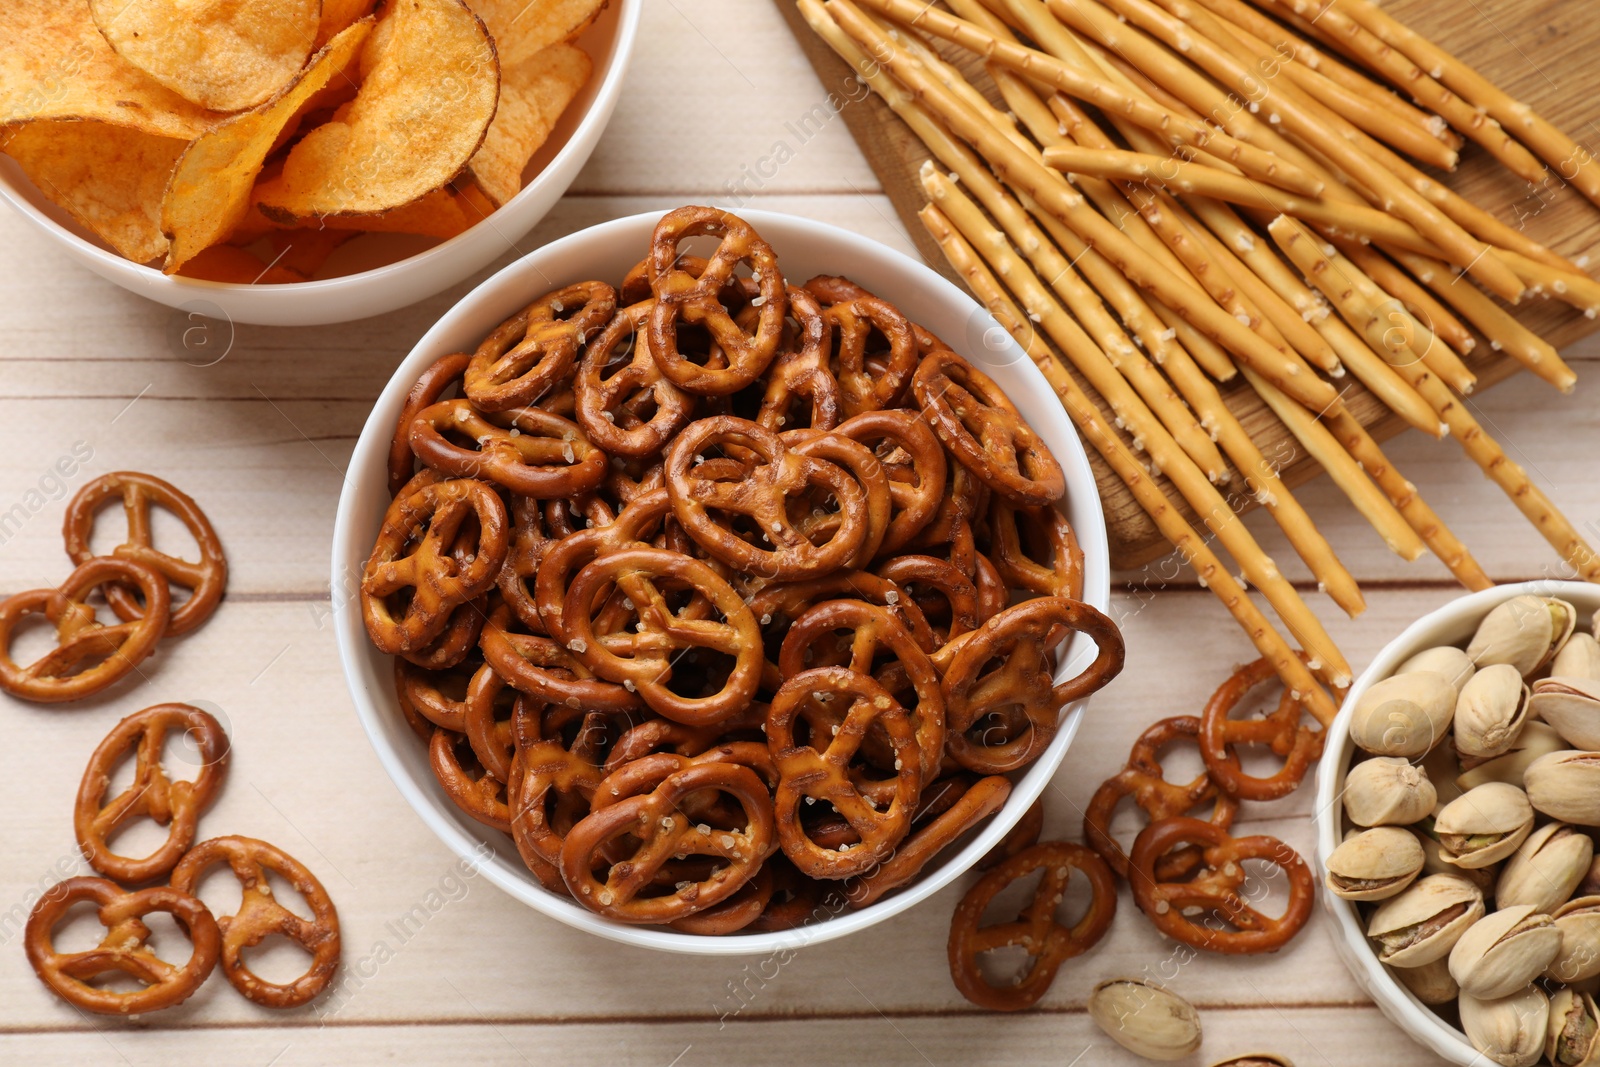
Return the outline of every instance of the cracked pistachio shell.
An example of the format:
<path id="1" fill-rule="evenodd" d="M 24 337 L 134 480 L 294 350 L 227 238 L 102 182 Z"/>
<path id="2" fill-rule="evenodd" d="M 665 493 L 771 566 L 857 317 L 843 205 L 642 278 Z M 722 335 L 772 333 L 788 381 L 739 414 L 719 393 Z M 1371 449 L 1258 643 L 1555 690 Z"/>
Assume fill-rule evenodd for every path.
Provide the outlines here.
<path id="1" fill-rule="evenodd" d="M 1443 675 L 1457 692 L 1470 680 L 1477 668 L 1473 661 L 1462 649 L 1452 646 L 1436 646 L 1415 654 L 1399 666 L 1394 673 L 1401 674 L 1419 671 L 1430 671 Z"/>
<path id="2" fill-rule="evenodd" d="M 1569 745 L 1586 750 L 1600 749 L 1600 680 L 1583 677 L 1553 675 L 1534 684 L 1530 701 L 1530 712 L 1550 725 Z"/>
<path id="3" fill-rule="evenodd" d="M 1445 859 L 1445 855 L 1438 841 L 1424 832 L 1418 832 L 1418 839 L 1424 850 L 1425 859 L 1423 871 L 1424 876 L 1445 873 L 1464 878 L 1476 886 L 1486 899 L 1492 894 L 1499 872 L 1497 865 L 1479 869 L 1462 868 Z"/>
<path id="4" fill-rule="evenodd" d="M 1501 663 L 1513 665 L 1526 679 L 1551 661 L 1574 631 L 1577 613 L 1572 605 L 1559 599 L 1525 594 L 1501 603 L 1485 616 L 1466 651 L 1480 670 L 1487 665 Z"/>
<path id="5" fill-rule="evenodd" d="M 1110 979 L 1097 984 L 1087 1001 L 1088 1013 L 1098 1026 L 1117 1043 L 1132 1052 L 1147 1059 L 1165 1061 L 1180 1059 L 1198 1049 L 1202 1036 L 1198 1011 L 1187 1001 L 1159 985 L 1136 979 Z"/>
<path id="6" fill-rule="evenodd" d="M 1528 797 L 1537 810 L 1556 819 L 1583 826 L 1600 826 L 1600 751 L 1563 750 L 1545 755 L 1529 766 L 1523 775 Z"/>
<path id="7" fill-rule="evenodd" d="M 1464 756 L 1490 758 L 1502 755 L 1513 748 L 1527 718 L 1529 697 L 1529 689 L 1515 668 L 1506 664 L 1493 664 L 1480 669 L 1461 690 L 1456 703 L 1453 724 L 1453 732 L 1457 750 Z"/>
<path id="8" fill-rule="evenodd" d="M 1558 1067 L 1588 1067 L 1600 1063 L 1600 1018 L 1591 995 L 1562 988 L 1551 996 L 1545 1054 L 1550 1063 Z"/>
<path id="9" fill-rule="evenodd" d="M 1542 1057 L 1547 1037 L 1549 1003 L 1544 991 L 1531 985 L 1513 995 L 1495 1000 L 1483 1000 L 1464 993 L 1458 1002 L 1463 1031 L 1474 1048 L 1502 1067 L 1534 1067 Z"/>
<path id="10" fill-rule="evenodd" d="M 1376 942 L 1380 962 L 1395 967 L 1415 967 L 1444 958 L 1466 930 L 1485 914 L 1483 894 L 1468 878 L 1452 874 L 1435 874 L 1419 879 L 1401 893 L 1378 906 L 1368 923 L 1367 936 Z"/>
<path id="11" fill-rule="evenodd" d="M 1600 641 L 1589 634 L 1579 632 L 1572 635 L 1550 663 L 1552 676 L 1583 678 L 1593 680 L 1600 680 Z"/>
<path id="12" fill-rule="evenodd" d="M 1215 1062 L 1210 1067 L 1294 1067 L 1293 1063 L 1286 1056 L 1270 1053 L 1247 1053 Z"/>
<path id="13" fill-rule="evenodd" d="M 1495 896 L 1499 909 L 1526 903 L 1539 912 L 1552 914 L 1571 897 L 1588 872 L 1593 858 L 1593 840 L 1561 821 L 1538 826 L 1506 862 L 1497 883 Z"/>
<path id="14" fill-rule="evenodd" d="M 1530 720 L 1525 723 L 1512 751 L 1463 771 L 1455 778 L 1454 785 L 1463 791 L 1491 781 L 1498 781 L 1524 788 L 1524 775 L 1527 767 L 1543 756 L 1570 747 L 1550 725 L 1540 721 Z"/>
<path id="15" fill-rule="evenodd" d="M 1441 809 L 1435 818 L 1433 832 L 1440 842 L 1445 859 L 1463 868 L 1483 868 L 1510 856 L 1531 833 L 1534 822 L 1534 812 L 1527 794 L 1517 787 L 1502 783 L 1490 782 L 1468 791 Z"/>
<path id="16" fill-rule="evenodd" d="M 1562 935 L 1561 949 L 1545 973 L 1553 980 L 1569 984 L 1600 976 L 1600 895 L 1575 898 L 1555 911 L 1554 920 Z"/>
<path id="17" fill-rule="evenodd" d="M 1391 968 L 1390 973 L 1422 1002 L 1431 1005 L 1453 1004 L 1460 992 L 1459 986 L 1449 972 L 1447 960 L 1440 959 L 1421 966 L 1408 968 Z"/>
<path id="18" fill-rule="evenodd" d="M 1484 1000 L 1498 999 L 1517 992 L 1544 972 L 1559 954 L 1563 935 L 1550 915 L 1536 912 L 1528 905 L 1517 905 L 1488 914 L 1470 927 L 1453 946 L 1449 956 L 1449 971 L 1465 993 Z"/>
<path id="19" fill-rule="evenodd" d="M 1349 735 L 1365 751 L 1380 755 L 1409 757 L 1422 756 L 1441 740 L 1448 731 L 1455 704 L 1455 689 L 1443 675 L 1427 670 L 1392 676 L 1375 683 L 1364 692 L 1352 712 Z"/>
<path id="20" fill-rule="evenodd" d="M 1422 846 L 1411 831 L 1400 827 L 1384 826 L 1363 831 L 1342 842 L 1326 859 L 1326 885 L 1330 892 L 1344 899 L 1359 901 L 1376 901 L 1394 896 L 1413 883 L 1421 872 L 1425 858 Z"/>
<path id="21" fill-rule="evenodd" d="M 1343 799 L 1347 815 L 1354 824 L 1366 827 L 1412 824 L 1432 814 L 1437 798 L 1435 787 L 1422 769 L 1400 757 L 1376 757 L 1357 764 L 1351 768 L 1346 777 Z"/>

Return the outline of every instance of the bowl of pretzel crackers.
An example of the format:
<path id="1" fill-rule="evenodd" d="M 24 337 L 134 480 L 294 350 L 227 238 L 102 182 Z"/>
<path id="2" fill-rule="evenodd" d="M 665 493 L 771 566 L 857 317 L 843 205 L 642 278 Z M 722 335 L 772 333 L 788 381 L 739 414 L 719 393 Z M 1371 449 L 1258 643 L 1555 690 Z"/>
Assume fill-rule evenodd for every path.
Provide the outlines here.
<path id="1" fill-rule="evenodd" d="M 644 0 L 325 0 L 242 0 L 226 4 L 188 5 L 146 0 L 25 0 L 0 9 L 0 30 L 10 53 L 0 64 L 0 197 L 78 262 L 131 292 L 200 315 L 268 325 L 311 325 L 347 321 L 406 307 L 455 284 L 513 249 L 565 192 L 597 145 L 619 98 L 637 37 Z"/>
<path id="2" fill-rule="evenodd" d="M 1106 610 L 1110 582 L 1101 514 L 1086 456 L 1038 369 L 982 309 L 928 267 L 846 231 L 780 214 L 687 207 L 615 220 L 557 241 L 511 265 L 467 296 L 422 338 L 381 395 L 357 445 L 338 513 L 333 560 L 341 657 L 362 722 L 387 772 L 431 830 L 513 896 L 571 925 L 626 943 L 700 954 L 748 954 L 845 935 L 913 906 L 986 857 L 1036 800 L 1071 745 L 1086 698 L 1120 670 L 1124 646 Z"/>

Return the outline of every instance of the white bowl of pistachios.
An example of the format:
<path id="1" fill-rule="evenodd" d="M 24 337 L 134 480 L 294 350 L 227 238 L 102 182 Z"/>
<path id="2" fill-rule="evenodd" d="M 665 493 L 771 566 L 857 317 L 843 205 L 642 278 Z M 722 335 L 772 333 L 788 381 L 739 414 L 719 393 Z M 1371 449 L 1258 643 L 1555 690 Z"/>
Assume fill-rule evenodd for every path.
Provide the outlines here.
<path id="1" fill-rule="evenodd" d="M 1539 580 L 1474 592 L 1420 619 L 1382 650 L 1350 690 L 1327 739 L 1316 790 L 1317 858 L 1340 957 L 1384 1013 L 1422 1045 L 1464 1067 L 1600 1064 L 1600 868 L 1595 841 L 1600 835 L 1600 642 L 1595 641 L 1600 585 Z"/>

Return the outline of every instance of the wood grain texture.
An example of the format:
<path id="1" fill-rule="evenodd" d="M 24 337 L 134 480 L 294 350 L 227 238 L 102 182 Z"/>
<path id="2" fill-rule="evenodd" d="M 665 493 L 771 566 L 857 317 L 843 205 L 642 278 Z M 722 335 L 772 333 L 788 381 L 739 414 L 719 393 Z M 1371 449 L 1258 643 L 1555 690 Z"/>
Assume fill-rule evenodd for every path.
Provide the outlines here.
<path id="1" fill-rule="evenodd" d="M 1591 57 L 1600 37 L 1590 0 L 1474 0 L 1464 5 L 1425 0 L 1394 0 L 1387 9 L 1463 58 L 1582 142 L 1600 142 L 1600 127 L 1595 126 L 1594 96 L 1600 85 Z M 1456 173 L 1439 176 L 1452 188 L 1569 257 L 1593 256 L 1600 247 L 1600 210 L 1564 184 L 1535 189 L 1513 176 L 1480 149 L 1470 144 Z M 961 285 L 915 216 L 927 200 L 916 173 L 931 154 L 887 105 L 875 96 L 844 108 L 844 118 L 926 261 Z M 1136 568 L 1167 554 L 1171 548 L 1126 488 L 1097 453 L 1091 455 L 1117 568 Z M 1291 489 L 1316 477 L 1322 470 L 1243 380 L 1223 387 L 1226 402 Z M 1519 319 L 1559 348 L 1590 334 L 1598 324 L 1564 305 L 1531 298 L 1514 311 Z M 848 95 L 853 73 L 804 22 L 792 0 L 776 0 L 826 89 Z M 1346 406 L 1380 442 L 1389 440 L 1407 427 L 1363 387 L 1348 377 L 1338 381 Z M 1481 345 L 1465 362 L 1479 378 L 1479 394 L 1521 370 L 1521 365 Z M 998 103 L 979 56 L 939 41 L 939 51 Z M 1166 479 L 1158 479 L 1170 499 L 1193 522 L 1194 512 Z M 1229 499 L 1241 513 L 1256 508 L 1254 499 L 1240 489 Z M 1076 372 L 1071 371 L 1109 417 L 1110 409 Z M 1550 392 L 1551 404 L 1572 403 Z M 1244 485 L 1235 469 L 1234 488 Z"/>

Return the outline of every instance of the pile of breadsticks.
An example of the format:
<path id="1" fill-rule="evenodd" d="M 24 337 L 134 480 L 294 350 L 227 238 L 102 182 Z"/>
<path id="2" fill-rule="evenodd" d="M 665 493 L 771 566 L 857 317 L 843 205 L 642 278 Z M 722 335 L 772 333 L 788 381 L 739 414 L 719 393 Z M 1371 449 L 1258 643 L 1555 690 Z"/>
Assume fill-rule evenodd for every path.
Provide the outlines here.
<path id="1" fill-rule="evenodd" d="M 920 217 L 968 286 L 1027 348 L 1081 430 L 1295 692 L 1313 693 L 1313 674 L 1341 689 L 1350 671 L 1321 624 L 1244 527 L 1218 487 L 1235 467 L 1333 600 L 1353 616 L 1365 606 L 1357 584 L 1226 405 L 1216 385 L 1241 375 L 1399 555 L 1413 560 L 1430 548 L 1469 589 L 1491 584 L 1479 566 L 1341 402 L 1338 380 L 1350 373 L 1412 427 L 1455 439 L 1583 578 L 1600 579 L 1600 558 L 1458 399 L 1475 384 L 1462 359 L 1480 336 L 1564 392 L 1576 379 L 1554 350 L 1501 306 L 1534 296 L 1568 302 L 1592 317 L 1600 307 L 1600 286 L 1579 267 L 1449 190 L 1420 167 L 1453 168 L 1468 138 L 1527 181 L 1548 181 L 1547 166 L 1600 204 L 1600 166 L 1567 135 L 1366 0 L 951 0 L 798 0 L 806 21 L 891 106 L 942 165 L 921 171 L 929 202 Z M 1164 476 L 1237 562 L 1241 583 L 1169 502 L 1156 476 Z M 981 58 L 1004 111 L 945 57 L 955 45 Z M 1303 662 L 1244 593 L 1243 583 L 1255 584 L 1306 653 Z M 1115 416 L 1103 418 L 1090 389 Z"/>

